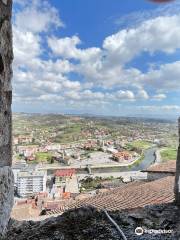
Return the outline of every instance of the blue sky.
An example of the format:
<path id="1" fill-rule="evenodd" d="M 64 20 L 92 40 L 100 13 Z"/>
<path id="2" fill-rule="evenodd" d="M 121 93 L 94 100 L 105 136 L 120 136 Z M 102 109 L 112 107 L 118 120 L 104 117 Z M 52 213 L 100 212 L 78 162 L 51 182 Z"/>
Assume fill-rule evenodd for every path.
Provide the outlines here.
<path id="1" fill-rule="evenodd" d="M 166 117 L 176 118 L 180 112 L 179 98 L 180 94 L 180 13 L 180 0 L 174 1 L 168 4 L 155 4 L 149 1 L 143 0 L 134 1 L 130 0 L 123 1 L 115 0 L 53 0 L 49 1 L 31 0 L 14 0 L 13 12 L 14 59 L 13 68 L 14 72 L 13 81 L 13 111 L 33 112 L 78 113 L 85 113 L 105 115 L 128 116 Z"/>

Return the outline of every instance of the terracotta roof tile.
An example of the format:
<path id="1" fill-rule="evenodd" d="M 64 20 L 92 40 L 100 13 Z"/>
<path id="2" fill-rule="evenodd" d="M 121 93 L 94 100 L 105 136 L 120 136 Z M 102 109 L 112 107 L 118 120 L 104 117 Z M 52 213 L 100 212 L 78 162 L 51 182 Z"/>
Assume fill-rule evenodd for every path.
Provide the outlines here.
<path id="1" fill-rule="evenodd" d="M 174 177 L 169 176 L 158 180 L 146 183 L 142 182 L 137 182 L 131 183 L 119 188 L 117 188 L 106 193 L 99 194 L 95 196 L 81 200 L 77 200 L 70 204 L 65 206 L 65 209 L 69 209 L 76 208 L 83 206 L 90 205 L 95 207 L 99 209 L 105 208 L 110 211 L 117 210 L 129 209 L 133 209 L 146 206 L 146 205 L 150 205 L 162 203 L 168 203 L 174 201 L 173 185 L 174 187 Z M 59 213 L 63 211 L 59 209 Z"/>
<path id="2" fill-rule="evenodd" d="M 176 161 L 174 160 L 169 161 L 164 163 L 157 164 L 154 164 L 147 169 L 142 171 L 145 172 L 162 172 L 175 173 L 176 171 Z"/>
<path id="3" fill-rule="evenodd" d="M 55 172 L 55 176 L 62 177 L 71 176 L 76 173 L 75 169 L 60 169 L 62 170 L 58 170 Z"/>

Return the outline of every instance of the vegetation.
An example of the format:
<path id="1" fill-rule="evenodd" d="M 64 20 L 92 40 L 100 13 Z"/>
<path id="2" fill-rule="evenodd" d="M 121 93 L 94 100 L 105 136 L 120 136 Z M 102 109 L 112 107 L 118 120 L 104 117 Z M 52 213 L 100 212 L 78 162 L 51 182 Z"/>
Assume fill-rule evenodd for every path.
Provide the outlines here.
<path id="1" fill-rule="evenodd" d="M 139 157 L 141 158 L 139 158 L 132 164 L 127 167 L 130 169 L 135 166 L 139 166 L 139 165 L 143 160 L 145 156 L 144 153 Z"/>
<path id="2" fill-rule="evenodd" d="M 101 184 L 106 181 L 112 181 L 115 179 L 113 178 L 115 177 L 111 176 L 106 178 L 98 177 L 94 177 L 96 178 L 90 177 L 88 177 L 82 180 L 81 181 L 81 191 L 88 191 L 98 189 L 102 187 Z M 122 177 L 120 177 L 116 179 L 119 179 L 120 182 L 123 182 L 123 178 Z"/>
<path id="3" fill-rule="evenodd" d="M 147 141 L 133 141 L 133 142 L 128 144 L 127 147 L 130 148 L 132 149 L 130 150 L 136 149 L 145 150 L 151 147 L 152 145 L 153 144 Z"/>
<path id="4" fill-rule="evenodd" d="M 127 144 L 126 146 L 127 150 L 132 151 L 137 151 L 139 153 L 143 153 L 141 152 L 151 147 L 152 145 L 152 143 L 147 141 L 134 141 L 132 142 Z"/>
<path id="5" fill-rule="evenodd" d="M 52 157 L 51 153 L 43 152 L 39 152 L 37 153 L 36 154 L 36 161 L 39 162 L 49 162 L 50 164 Z"/>
<path id="6" fill-rule="evenodd" d="M 177 149 L 173 148 L 165 148 L 160 151 L 160 152 L 162 160 L 162 161 L 175 160 L 176 160 L 177 156 Z"/>

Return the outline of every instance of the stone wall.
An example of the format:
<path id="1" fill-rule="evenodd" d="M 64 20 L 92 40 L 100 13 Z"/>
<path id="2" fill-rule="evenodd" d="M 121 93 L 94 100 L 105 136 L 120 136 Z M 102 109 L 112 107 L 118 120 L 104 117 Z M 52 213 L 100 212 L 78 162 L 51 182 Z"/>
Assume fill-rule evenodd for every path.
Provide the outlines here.
<path id="1" fill-rule="evenodd" d="M 178 122 L 179 134 L 179 144 L 177 156 L 176 169 L 175 185 L 175 200 L 177 205 L 180 205 L 180 117 Z"/>
<path id="2" fill-rule="evenodd" d="M 92 240 L 118 240 L 122 239 L 117 230 L 109 220 L 103 211 L 100 211 L 92 207 L 80 207 L 82 208 L 70 210 L 55 218 L 53 217 L 40 222 L 26 221 L 20 222 L 11 220 L 9 224 L 7 233 L 2 240 L 33 240 L 37 239 L 48 240 L 85 240 L 83 239 Z M 147 206 L 145 208 L 139 209 L 109 212 L 110 216 L 115 220 L 124 233 L 128 240 L 180 240 L 180 209 L 172 203 L 166 204 Z M 141 227 L 145 230 L 155 229 L 157 230 L 161 229 L 170 230 L 170 232 L 166 234 L 149 234 L 144 232 L 144 235 L 139 236 L 135 234 L 135 230 L 137 227 Z"/>
<path id="3" fill-rule="evenodd" d="M 12 92 L 11 82 L 12 74 L 12 66 L 11 68 L 13 58 L 12 41 L 11 12 L 12 14 L 12 0 L 0 0 L 0 235 L 5 231 L 7 223 L 8 223 L 13 203 L 14 190 L 13 187 L 13 176 L 11 168 L 12 158 L 12 146 L 11 142 L 12 120 L 11 112 Z"/>
<path id="4" fill-rule="evenodd" d="M 159 179 L 170 176 L 174 176 L 176 174 L 174 173 L 165 173 L 161 172 L 163 173 L 152 172 L 148 172 L 147 174 L 147 178 L 149 181 L 153 181 Z"/>

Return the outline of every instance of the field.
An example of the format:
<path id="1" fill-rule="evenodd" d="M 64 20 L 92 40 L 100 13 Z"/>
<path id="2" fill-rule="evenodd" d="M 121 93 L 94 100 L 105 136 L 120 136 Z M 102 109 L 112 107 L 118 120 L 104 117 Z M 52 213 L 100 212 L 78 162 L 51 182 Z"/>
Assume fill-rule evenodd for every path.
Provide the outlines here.
<path id="1" fill-rule="evenodd" d="M 39 152 L 37 153 L 36 154 L 36 161 L 39 162 L 50 162 L 52 157 L 53 156 L 49 153 L 43 152 Z"/>
<path id="2" fill-rule="evenodd" d="M 177 149 L 171 148 L 165 148 L 160 151 L 160 152 L 162 160 L 162 161 L 175 160 L 176 160 L 177 156 Z"/>
<path id="3" fill-rule="evenodd" d="M 152 145 L 152 143 L 145 141 L 135 141 L 133 142 L 128 144 L 127 146 L 130 150 L 131 149 L 135 148 L 141 150 L 145 150 L 151 147 Z"/>

